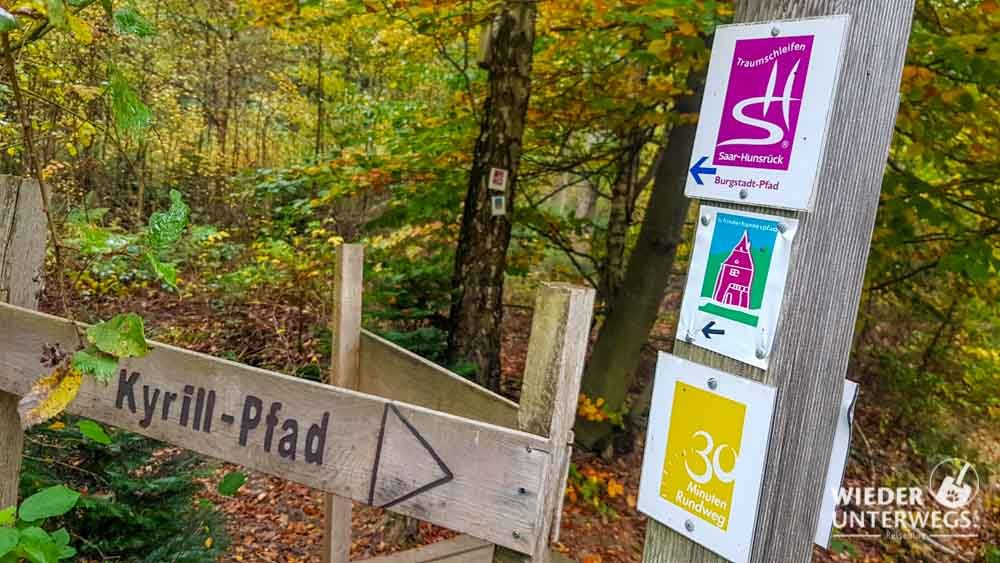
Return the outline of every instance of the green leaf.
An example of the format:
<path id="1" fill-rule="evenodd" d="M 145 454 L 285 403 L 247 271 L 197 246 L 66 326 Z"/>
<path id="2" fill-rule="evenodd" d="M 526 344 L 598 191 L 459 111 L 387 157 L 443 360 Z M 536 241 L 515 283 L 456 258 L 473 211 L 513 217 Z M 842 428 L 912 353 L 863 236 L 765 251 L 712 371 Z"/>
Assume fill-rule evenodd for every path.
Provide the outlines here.
<path id="1" fill-rule="evenodd" d="M 132 137 L 136 137 L 149 126 L 152 120 L 152 111 L 140 99 L 138 95 L 125 78 L 118 70 L 113 69 L 110 76 L 109 87 L 111 98 L 111 106 L 112 114 L 119 129 Z"/>
<path id="2" fill-rule="evenodd" d="M 146 235 L 147 244 L 154 252 L 160 252 L 169 248 L 179 240 L 187 226 L 190 213 L 190 209 L 184 201 L 181 193 L 176 190 L 171 190 L 169 195 L 171 202 L 170 208 L 166 211 L 155 212 L 150 216 L 148 231 Z"/>
<path id="3" fill-rule="evenodd" d="M 246 475 L 240 472 L 232 472 L 224 476 L 218 486 L 218 493 L 224 496 L 234 496 L 245 483 L 247 479 Z"/>
<path id="4" fill-rule="evenodd" d="M 70 540 L 70 536 L 68 532 L 65 528 L 61 528 L 50 534 L 52 539 L 56 545 L 61 547 L 69 545 Z"/>
<path id="5" fill-rule="evenodd" d="M 51 25 L 56 28 L 65 29 L 68 27 L 68 20 L 66 12 L 66 8 L 63 0 L 46 0 L 46 7 L 48 19 Z"/>
<path id="6" fill-rule="evenodd" d="M 125 248 L 135 240 L 134 236 L 112 232 L 112 231 L 95 225 L 85 224 L 76 226 L 78 236 L 66 242 L 76 246 L 82 254 L 108 254 L 118 252 Z"/>
<path id="7" fill-rule="evenodd" d="M 21 550 L 30 562 L 34 563 L 57 563 L 59 559 L 59 548 L 47 532 L 38 527 L 31 527 L 25 529 L 20 532 L 20 552 Z"/>
<path id="8" fill-rule="evenodd" d="M 117 358 L 140 357 L 146 354 L 149 349 L 144 336 L 143 319 L 134 313 L 118 314 L 109 320 L 90 327 L 87 331 L 88 340 L 100 350 Z"/>
<path id="9" fill-rule="evenodd" d="M 133 35 L 144 38 L 152 36 L 156 34 L 154 26 L 139 14 L 136 10 L 129 6 L 125 6 L 114 11 L 112 19 L 116 30 L 120 33 Z"/>
<path id="10" fill-rule="evenodd" d="M 16 511 L 15 507 L 12 506 L 7 508 L 0 511 L 0 527 L 9 527 L 14 525 L 15 521 Z"/>
<path id="11" fill-rule="evenodd" d="M 18 530 L 11 528 L 0 528 L 0 556 L 3 556 L 12 551 L 18 543 L 20 534 L 19 534 Z"/>
<path id="12" fill-rule="evenodd" d="M 85 349 L 75 352 L 71 360 L 73 368 L 82 374 L 93 376 L 96 380 L 102 383 L 109 383 L 114 376 L 118 367 L 118 359 L 102 352 L 93 345 Z"/>
<path id="13" fill-rule="evenodd" d="M 102 426 L 91 420 L 80 420 L 77 425 L 82 434 L 87 438 L 95 442 L 105 445 L 111 444 L 111 439 L 105 431 Z"/>
<path id="14" fill-rule="evenodd" d="M 26 522 L 34 522 L 48 518 L 62 515 L 73 509 L 80 497 L 79 493 L 62 485 L 57 485 L 43 490 L 22 501 L 19 511 L 19 518 Z M 26 532 L 22 531 L 22 535 Z"/>
<path id="15" fill-rule="evenodd" d="M 177 272 L 175 264 L 167 262 L 161 262 L 151 254 L 147 252 L 146 256 L 157 279 L 161 280 L 170 287 L 176 290 Z"/>
<path id="16" fill-rule="evenodd" d="M 15 17 L 10 13 L 2 8 L 0 8 L 0 33 L 7 33 L 16 30 L 18 26 L 18 23 Z"/>

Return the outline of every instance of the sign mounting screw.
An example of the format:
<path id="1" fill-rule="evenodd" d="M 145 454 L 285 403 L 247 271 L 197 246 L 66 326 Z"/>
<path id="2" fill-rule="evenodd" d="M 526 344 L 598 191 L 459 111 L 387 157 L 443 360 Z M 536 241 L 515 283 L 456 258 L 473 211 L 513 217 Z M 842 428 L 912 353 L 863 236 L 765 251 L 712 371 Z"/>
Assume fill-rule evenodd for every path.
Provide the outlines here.
<path id="1" fill-rule="evenodd" d="M 783 223 L 778 223 L 777 228 L 780 233 L 784 233 L 786 232 L 788 228 L 787 224 Z"/>
<path id="2" fill-rule="evenodd" d="M 693 336 L 689 330 L 685 335 L 684 340 L 689 343 L 693 342 Z"/>
<path id="3" fill-rule="evenodd" d="M 709 216 L 702 216 L 700 220 L 700 221 L 702 225 L 706 226 L 708 225 L 710 221 L 708 217 Z"/>
<path id="4" fill-rule="evenodd" d="M 692 520 L 688 519 L 689 520 L 686 520 L 684 525 L 686 530 L 689 532 L 693 532 L 694 530 L 694 524 Z"/>
<path id="5" fill-rule="evenodd" d="M 741 189 L 739 193 L 739 197 L 742 199 L 746 199 L 748 196 L 748 191 L 744 188 L 745 189 Z"/>
<path id="6" fill-rule="evenodd" d="M 764 359 L 767 355 L 766 351 L 762 348 L 758 348 L 756 351 L 755 356 L 759 359 Z"/>
<path id="7" fill-rule="evenodd" d="M 707 382 L 707 386 L 711 389 L 713 390 L 717 389 L 718 385 L 718 381 L 714 378 L 710 378 Z"/>
<path id="8" fill-rule="evenodd" d="M 771 35 L 775 37 L 779 35 L 780 32 L 778 28 L 777 27 L 773 27 L 771 30 Z"/>

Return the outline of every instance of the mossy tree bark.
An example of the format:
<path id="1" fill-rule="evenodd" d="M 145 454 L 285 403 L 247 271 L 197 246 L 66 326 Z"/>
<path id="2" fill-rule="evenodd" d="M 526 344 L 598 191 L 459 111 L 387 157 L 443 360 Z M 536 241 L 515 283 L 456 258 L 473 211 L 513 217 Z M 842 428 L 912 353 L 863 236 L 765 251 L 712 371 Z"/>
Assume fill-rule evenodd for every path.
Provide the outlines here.
<path id="1" fill-rule="evenodd" d="M 511 236 L 513 206 L 517 190 L 517 175 L 522 148 L 522 139 L 529 98 L 533 47 L 535 35 L 536 1 L 510 0 L 503 4 L 491 25 L 481 64 L 489 71 L 488 94 L 482 115 L 480 133 L 476 143 L 463 214 L 453 282 L 454 292 L 451 309 L 448 357 L 451 362 L 469 361 L 477 365 L 477 381 L 496 392 L 500 386 L 500 354 L 503 286 L 507 251 Z M 489 175 L 492 167 L 508 171 L 508 180 L 503 192 L 489 190 Z M 505 215 L 493 215 L 492 196 L 504 196 Z"/>

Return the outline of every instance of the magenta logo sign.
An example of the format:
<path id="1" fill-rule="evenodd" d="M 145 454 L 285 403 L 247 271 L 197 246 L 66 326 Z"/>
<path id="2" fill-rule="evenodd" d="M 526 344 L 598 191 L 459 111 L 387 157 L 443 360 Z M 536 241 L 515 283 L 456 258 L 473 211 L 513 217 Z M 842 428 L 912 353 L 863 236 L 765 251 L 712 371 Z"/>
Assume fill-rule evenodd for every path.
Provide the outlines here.
<path id="1" fill-rule="evenodd" d="M 713 160 L 713 164 L 761 169 L 788 170 L 813 43 L 813 35 L 801 36 L 736 40 L 734 53 Z"/>

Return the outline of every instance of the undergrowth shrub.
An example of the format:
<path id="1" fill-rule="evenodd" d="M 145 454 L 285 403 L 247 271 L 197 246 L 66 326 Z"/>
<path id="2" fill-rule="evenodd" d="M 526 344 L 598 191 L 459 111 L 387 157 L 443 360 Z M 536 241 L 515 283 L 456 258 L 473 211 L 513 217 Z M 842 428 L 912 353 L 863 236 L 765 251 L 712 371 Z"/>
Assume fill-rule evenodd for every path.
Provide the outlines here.
<path id="1" fill-rule="evenodd" d="M 63 518 L 62 524 L 74 538 L 78 538 L 77 547 L 81 556 L 101 560 L 113 559 L 128 563 L 208 563 L 217 561 L 229 544 L 222 516 L 210 502 L 195 499 L 201 485 L 195 479 L 209 475 L 204 461 L 193 453 L 166 449 L 162 443 L 123 431 L 98 432 L 98 439 L 107 443 L 103 444 L 85 436 L 77 425 L 79 419 L 65 415 L 55 423 L 30 431 L 27 436 L 20 486 L 23 498 L 48 487 L 64 484 L 83 493 L 76 510 Z"/>

